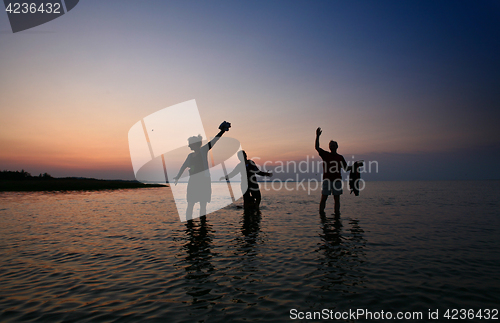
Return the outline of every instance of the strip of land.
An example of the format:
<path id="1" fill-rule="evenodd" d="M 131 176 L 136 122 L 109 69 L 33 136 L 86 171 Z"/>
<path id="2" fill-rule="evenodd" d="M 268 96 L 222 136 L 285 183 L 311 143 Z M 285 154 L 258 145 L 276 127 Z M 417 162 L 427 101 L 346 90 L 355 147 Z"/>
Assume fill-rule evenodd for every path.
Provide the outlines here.
<path id="1" fill-rule="evenodd" d="M 105 180 L 86 178 L 35 178 L 37 177 L 18 180 L 0 180 L 0 191 L 59 191 L 82 190 L 97 190 L 120 189 L 144 188 L 159 187 L 168 187 L 168 185 L 162 184 L 146 184 L 135 181 L 113 180 Z"/>

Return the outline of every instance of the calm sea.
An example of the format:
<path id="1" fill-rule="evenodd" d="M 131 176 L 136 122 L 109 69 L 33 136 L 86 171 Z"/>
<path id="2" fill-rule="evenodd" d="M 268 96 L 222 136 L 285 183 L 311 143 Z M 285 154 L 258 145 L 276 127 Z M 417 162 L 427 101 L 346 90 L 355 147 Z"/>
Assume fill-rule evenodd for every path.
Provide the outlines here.
<path id="1" fill-rule="evenodd" d="M 500 181 L 465 181 L 431 182 L 370 182 L 358 197 L 346 194 L 342 196 L 342 215 L 337 219 L 332 215 L 333 201 L 327 201 L 328 215 L 322 219 L 318 214 L 319 191 L 262 190 L 263 198 L 261 213 L 244 215 L 243 210 L 233 205 L 209 215 L 205 223 L 198 219 L 189 224 L 179 222 L 170 188 L 159 188 L 89 192 L 68 192 L 0 193 L 0 322 L 176 322 L 291 321 L 291 317 L 326 310 L 339 313 L 353 311 L 423 313 L 422 321 L 427 321 L 428 313 L 438 310 L 441 321 L 447 309 L 472 309 L 476 315 L 480 309 L 500 309 Z M 346 316 L 342 321 L 354 321 Z"/>

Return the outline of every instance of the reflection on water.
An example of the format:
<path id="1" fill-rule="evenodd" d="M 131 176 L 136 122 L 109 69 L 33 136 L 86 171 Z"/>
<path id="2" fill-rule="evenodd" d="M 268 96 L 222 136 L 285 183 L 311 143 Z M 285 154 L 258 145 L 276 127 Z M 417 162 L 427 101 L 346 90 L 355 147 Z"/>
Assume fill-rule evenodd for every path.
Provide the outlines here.
<path id="1" fill-rule="evenodd" d="M 185 270 L 186 290 L 186 294 L 192 297 L 192 304 L 199 308 L 207 306 L 207 302 L 214 301 L 219 297 L 210 294 L 214 280 L 211 280 L 210 277 L 215 268 L 210 262 L 212 257 L 210 246 L 212 241 L 211 227 L 205 215 L 197 220 L 188 220 L 185 224 L 185 230 L 187 241 L 182 247 L 186 254 L 185 259 L 186 265 Z"/>
<path id="2" fill-rule="evenodd" d="M 365 245 L 364 232 L 359 224 L 359 220 L 353 219 L 344 220 L 339 216 L 332 215 L 331 217 L 324 215 L 320 215 L 321 229 L 319 236 L 321 240 L 316 250 L 321 257 L 318 257 L 317 268 L 313 276 L 317 278 L 318 288 L 324 291 L 334 291 L 346 293 L 352 293 L 356 291 L 351 288 L 363 284 L 364 276 L 358 269 L 365 260 L 365 254 L 364 250 Z M 345 221 L 347 228 L 344 228 Z"/>
<path id="3" fill-rule="evenodd" d="M 372 310 L 425 311 L 436 308 L 491 308 L 498 305 L 500 292 L 500 218 L 498 214 L 500 182 L 479 183 L 466 192 L 454 183 L 372 183 L 359 197 L 343 196 L 343 213 L 340 217 L 330 216 L 320 217 L 317 212 L 319 192 L 264 191 L 261 212 L 246 212 L 234 204 L 202 219 L 180 223 L 169 189 L 147 189 L 94 192 L 38 193 L 0 193 L 0 322 L 54 322 L 77 321 L 87 322 L 150 321 L 188 322 L 247 321 L 255 320 L 273 322 L 289 320 L 289 309 L 320 311 L 324 308 L 342 310 L 361 308 Z"/>
<path id="4" fill-rule="evenodd" d="M 257 241 L 258 236 L 260 229 L 260 223 L 262 216 L 260 211 L 249 210 L 245 210 L 243 213 L 241 231 L 243 238 L 241 242 L 241 246 L 238 248 L 247 255 L 253 255 L 253 248 Z"/>
<path id="5" fill-rule="evenodd" d="M 184 260 L 177 266 L 185 271 L 184 280 L 184 291 L 191 298 L 189 303 L 195 310 L 210 310 L 217 305 L 225 304 L 222 298 L 228 298 L 231 303 L 241 303 L 249 306 L 256 305 L 257 298 L 262 296 L 248 287 L 247 282 L 252 283 L 251 276 L 258 272 L 259 266 L 255 258 L 257 253 L 255 249 L 260 228 L 261 211 L 241 210 L 240 219 L 240 233 L 234 232 L 235 236 L 231 238 L 229 244 L 231 257 L 211 251 L 213 240 L 216 233 L 211 224 L 210 217 L 203 217 L 199 219 L 187 221 L 184 225 L 184 241 L 180 248 L 179 258 Z M 211 262 L 215 257 L 219 263 L 230 262 L 227 266 L 216 268 Z"/>

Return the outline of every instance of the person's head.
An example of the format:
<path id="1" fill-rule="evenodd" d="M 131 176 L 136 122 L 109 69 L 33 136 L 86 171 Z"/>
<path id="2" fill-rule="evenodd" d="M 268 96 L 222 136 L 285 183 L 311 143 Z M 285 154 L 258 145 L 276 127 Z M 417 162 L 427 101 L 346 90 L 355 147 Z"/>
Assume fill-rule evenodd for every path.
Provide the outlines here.
<path id="1" fill-rule="evenodd" d="M 338 148 L 338 144 L 337 142 L 332 140 L 331 142 L 330 140 L 329 147 L 332 152 L 335 152 Z"/>
<path id="2" fill-rule="evenodd" d="M 247 155 L 245 151 L 243 150 L 242 150 L 238 152 L 238 158 L 239 158 L 241 162 L 246 162 L 247 158 Z"/>
<path id="3" fill-rule="evenodd" d="M 196 151 L 200 149 L 202 145 L 202 139 L 201 135 L 197 135 L 199 136 L 193 136 L 189 138 L 188 139 L 188 145 L 191 150 Z"/>

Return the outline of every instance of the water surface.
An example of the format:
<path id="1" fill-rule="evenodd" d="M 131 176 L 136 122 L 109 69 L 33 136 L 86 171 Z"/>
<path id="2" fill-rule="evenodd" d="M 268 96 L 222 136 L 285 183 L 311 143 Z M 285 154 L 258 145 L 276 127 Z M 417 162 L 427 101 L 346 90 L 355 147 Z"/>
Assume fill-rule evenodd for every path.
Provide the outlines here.
<path id="1" fill-rule="evenodd" d="M 131 321 L 185 322 L 250 321 L 287 321 L 292 307 L 301 311 L 320 311 L 325 308 L 338 311 L 362 308 L 374 311 L 418 311 L 427 313 L 429 309 L 500 308 L 500 252 L 499 181 L 453 182 L 370 182 L 359 197 L 342 195 L 342 214 L 339 219 L 330 214 L 333 209 L 332 201 L 327 201 L 327 217 L 318 216 L 319 191 L 310 193 L 302 190 L 262 190 L 263 198 L 261 213 L 247 214 L 233 205 L 209 215 L 206 221 L 179 222 L 169 188 L 157 188 L 87 192 L 66 192 L 0 193 L 0 322 L 60 322 L 71 321 L 106 322 Z"/>

